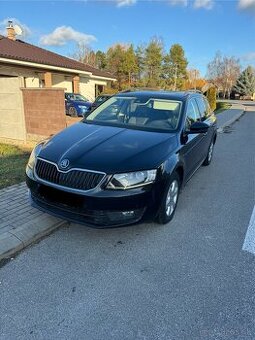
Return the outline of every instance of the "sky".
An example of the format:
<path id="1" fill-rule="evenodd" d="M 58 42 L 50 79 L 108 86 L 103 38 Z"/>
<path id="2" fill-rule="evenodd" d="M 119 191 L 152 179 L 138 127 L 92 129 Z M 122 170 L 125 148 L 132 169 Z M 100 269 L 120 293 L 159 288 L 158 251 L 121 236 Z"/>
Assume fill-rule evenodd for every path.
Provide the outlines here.
<path id="1" fill-rule="evenodd" d="M 182 45 L 189 63 L 188 67 L 199 69 L 202 76 L 206 75 L 207 64 L 213 59 L 217 51 L 221 51 L 222 55 L 239 57 L 243 69 L 249 65 L 255 66 L 255 0 L 126 0 L 108 0 L 102 1 L 94 0 L 50 1 L 44 0 L 22 1 L 0 0 L 0 34 L 4 34 L 8 19 L 11 19 L 22 28 L 24 34 L 18 38 L 25 41 L 66 56 L 70 56 L 74 53 L 77 43 L 81 42 L 89 45 L 92 49 L 105 51 L 111 46 L 117 43 L 140 45 L 148 43 L 152 37 L 157 36 L 163 40 L 166 52 L 168 52 L 172 44 L 178 43 Z"/>

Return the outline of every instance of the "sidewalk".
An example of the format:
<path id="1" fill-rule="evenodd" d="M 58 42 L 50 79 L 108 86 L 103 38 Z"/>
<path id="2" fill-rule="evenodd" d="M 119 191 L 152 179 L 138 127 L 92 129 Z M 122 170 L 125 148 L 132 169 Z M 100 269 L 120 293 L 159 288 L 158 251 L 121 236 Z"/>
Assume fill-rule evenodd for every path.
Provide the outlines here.
<path id="1" fill-rule="evenodd" d="M 34 208 L 30 205 L 27 188 L 24 182 L 20 184 L 16 185 L 0 190 L 0 262 L 3 258 L 7 258 L 39 239 L 43 236 L 46 235 L 55 229 L 67 223 L 60 219 L 53 217 Z"/>
<path id="2" fill-rule="evenodd" d="M 27 189 L 25 183 L 16 185 L 0 190 L 0 261 L 13 255 L 42 237 L 48 234 L 57 228 L 67 224 L 67 222 L 40 211 L 30 206 Z M 225 127 L 232 124 L 244 114 L 244 107 L 241 105 L 233 104 L 232 108 L 217 115 L 218 121 L 218 131 L 222 132 Z"/>
<path id="3" fill-rule="evenodd" d="M 218 114 L 217 113 L 218 132 L 222 132 L 225 127 L 231 125 L 243 115 L 245 111 L 245 107 L 243 105 L 237 104 L 232 104 L 232 105 L 231 109 L 226 110 Z"/>

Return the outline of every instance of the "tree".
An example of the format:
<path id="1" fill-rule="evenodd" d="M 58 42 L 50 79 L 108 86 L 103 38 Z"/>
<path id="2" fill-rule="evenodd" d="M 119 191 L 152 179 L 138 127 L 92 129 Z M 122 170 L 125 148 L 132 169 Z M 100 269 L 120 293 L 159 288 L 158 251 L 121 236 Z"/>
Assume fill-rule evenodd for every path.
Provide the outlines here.
<path id="1" fill-rule="evenodd" d="M 105 69 L 107 65 L 106 54 L 103 52 L 99 50 L 96 53 L 96 67 L 102 70 L 104 70 Z"/>
<path id="2" fill-rule="evenodd" d="M 117 79 L 118 87 L 120 91 L 122 89 L 122 85 L 125 81 L 126 76 L 125 73 L 125 65 L 124 67 L 125 59 L 125 52 L 127 48 L 126 45 L 117 44 L 109 48 L 106 54 L 107 60 L 107 67 L 108 71 L 114 75 Z"/>
<path id="3" fill-rule="evenodd" d="M 178 44 L 173 44 L 170 49 L 169 54 L 166 55 L 164 59 L 163 70 L 163 78 L 166 79 L 167 84 L 171 86 L 173 90 L 182 89 L 184 85 L 184 83 L 187 78 L 187 68 L 188 62 L 185 56 L 184 50 L 182 46 Z"/>
<path id="4" fill-rule="evenodd" d="M 131 85 L 131 81 L 132 75 L 138 72 L 138 68 L 136 56 L 133 47 L 133 45 L 129 45 L 131 46 L 126 50 L 124 54 L 123 67 L 123 71 L 127 76 L 128 74 L 128 82 L 129 88 Z"/>
<path id="5" fill-rule="evenodd" d="M 210 106 L 213 111 L 216 109 L 216 94 L 217 92 L 215 87 L 214 86 L 210 87 L 207 91 L 206 96 L 208 100 Z"/>
<path id="6" fill-rule="evenodd" d="M 72 58 L 81 62 L 89 65 L 95 67 L 96 65 L 96 55 L 94 51 L 87 45 L 83 43 L 79 43 L 81 44 L 77 44 L 76 47 L 75 51 L 71 56 Z"/>
<path id="7" fill-rule="evenodd" d="M 145 50 L 145 60 L 144 58 L 146 72 L 148 77 L 148 81 L 147 85 L 151 87 L 154 87 L 158 85 L 161 72 L 161 65 L 163 57 L 163 44 L 162 42 L 159 38 L 155 37 L 151 39 Z"/>
<path id="8" fill-rule="evenodd" d="M 135 51 L 136 58 L 136 62 L 138 70 L 137 75 L 137 80 L 141 82 L 142 76 L 144 74 L 145 66 L 145 47 L 142 45 L 138 45 Z"/>
<path id="9" fill-rule="evenodd" d="M 229 98 L 231 90 L 237 79 L 240 73 L 240 65 L 239 60 L 233 57 L 222 56 L 221 52 L 217 52 L 213 60 L 208 64 L 207 69 L 207 76 L 211 82 L 212 82 L 217 86 L 218 90 L 222 91 L 224 99 L 226 97 Z"/>
<path id="10" fill-rule="evenodd" d="M 237 81 L 235 87 L 234 85 L 234 89 L 238 94 L 248 96 L 252 96 L 255 91 L 255 76 L 254 69 L 250 66 L 248 66 L 241 74 Z"/>

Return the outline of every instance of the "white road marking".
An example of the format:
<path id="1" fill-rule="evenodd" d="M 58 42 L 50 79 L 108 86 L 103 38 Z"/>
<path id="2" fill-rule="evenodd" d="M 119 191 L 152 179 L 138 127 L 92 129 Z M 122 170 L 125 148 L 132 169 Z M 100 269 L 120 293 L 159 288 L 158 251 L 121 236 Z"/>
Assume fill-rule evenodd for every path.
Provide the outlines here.
<path id="1" fill-rule="evenodd" d="M 243 250 L 247 251 L 254 254 L 255 256 L 255 205 L 253 209 L 253 210 L 249 224 L 246 234 L 242 249 Z"/>

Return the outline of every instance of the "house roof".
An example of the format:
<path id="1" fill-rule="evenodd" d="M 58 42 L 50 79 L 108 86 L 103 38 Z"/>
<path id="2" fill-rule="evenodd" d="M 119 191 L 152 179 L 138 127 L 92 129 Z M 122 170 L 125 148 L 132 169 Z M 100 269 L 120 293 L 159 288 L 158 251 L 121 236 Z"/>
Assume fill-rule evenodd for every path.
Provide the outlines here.
<path id="1" fill-rule="evenodd" d="M 0 35 L 0 57 L 3 58 L 12 59 L 22 61 L 29 62 L 51 66 L 73 69 L 75 71 L 83 71 L 92 73 L 92 75 L 97 76 L 108 78 L 115 79 L 114 76 L 107 72 L 98 69 L 91 66 L 63 56 L 47 50 L 25 42 L 21 40 L 12 40 Z"/>

